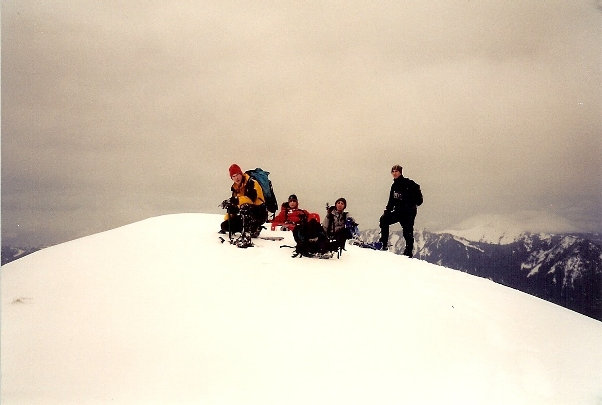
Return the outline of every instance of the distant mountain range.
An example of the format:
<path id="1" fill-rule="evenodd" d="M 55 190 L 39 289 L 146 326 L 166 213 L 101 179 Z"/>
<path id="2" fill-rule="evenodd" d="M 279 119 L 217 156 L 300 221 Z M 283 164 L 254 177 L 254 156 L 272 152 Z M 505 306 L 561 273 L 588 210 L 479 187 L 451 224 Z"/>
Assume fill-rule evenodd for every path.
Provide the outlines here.
<path id="1" fill-rule="evenodd" d="M 22 247 L 2 246 L 1 251 L 1 265 L 3 265 L 32 253 L 43 248 L 39 247 L 28 247 L 24 248 Z"/>
<path id="2" fill-rule="evenodd" d="M 523 233 L 504 243 L 492 243 L 481 241 L 474 241 L 447 232 L 437 233 L 423 230 L 415 233 L 415 257 L 422 260 L 479 276 L 538 297 L 591 317 L 602 321 L 602 234 L 559 234 Z M 403 252 L 405 245 L 401 231 L 391 232 L 390 240 L 391 250 L 398 254 Z M 379 230 L 361 231 L 361 238 L 368 242 L 376 241 L 379 237 Z"/>

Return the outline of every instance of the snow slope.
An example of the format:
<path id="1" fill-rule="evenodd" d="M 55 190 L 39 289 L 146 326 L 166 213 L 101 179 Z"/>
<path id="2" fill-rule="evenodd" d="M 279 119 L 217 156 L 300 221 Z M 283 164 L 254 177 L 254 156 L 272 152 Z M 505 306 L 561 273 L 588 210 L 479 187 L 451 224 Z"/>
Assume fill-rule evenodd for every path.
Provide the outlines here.
<path id="1" fill-rule="evenodd" d="M 280 242 L 256 240 L 257 247 L 242 249 L 219 243 L 216 232 L 221 216 L 206 214 L 181 214 L 153 218 L 39 251 L 2 267 L 1 404 L 403 404 L 599 404 L 602 399 L 602 323 L 487 280 L 398 255 L 348 246 L 340 260 L 292 259 L 292 249 L 280 248 Z"/>

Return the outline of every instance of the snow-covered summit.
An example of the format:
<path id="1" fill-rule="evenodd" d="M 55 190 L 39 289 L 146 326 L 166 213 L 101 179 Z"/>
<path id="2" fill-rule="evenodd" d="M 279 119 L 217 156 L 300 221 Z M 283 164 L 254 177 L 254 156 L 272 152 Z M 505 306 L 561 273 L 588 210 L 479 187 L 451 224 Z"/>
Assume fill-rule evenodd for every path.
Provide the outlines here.
<path id="1" fill-rule="evenodd" d="M 290 248 L 280 248 L 281 242 L 256 239 L 256 247 L 244 249 L 220 243 L 216 232 L 221 215 L 182 214 L 157 217 L 45 249 L 2 267 L 1 396 L 3 404 L 76 404 L 99 403 L 126 404 L 173 404 L 196 403 L 227 404 L 429 404 L 433 403 L 492 404 L 594 404 L 602 398 L 602 323 L 487 280 L 414 259 L 350 246 L 340 259 L 292 259 Z M 278 232 L 287 238 L 282 243 L 292 244 L 291 233 Z"/>

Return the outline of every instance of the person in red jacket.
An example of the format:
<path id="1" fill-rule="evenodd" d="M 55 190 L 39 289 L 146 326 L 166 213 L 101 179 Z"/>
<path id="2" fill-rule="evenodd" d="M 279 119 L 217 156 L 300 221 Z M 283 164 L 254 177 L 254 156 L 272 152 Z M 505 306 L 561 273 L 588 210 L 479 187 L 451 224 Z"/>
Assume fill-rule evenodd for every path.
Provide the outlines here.
<path id="1" fill-rule="evenodd" d="M 299 208 L 297 195 L 293 194 L 289 196 L 288 201 L 282 204 L 280 212 L 272 221 L 271 229 L 274 230 L 276 227 L 281 226 L 289 229 L 290 230 L 294 229 L 295 225 L 306 219 L 307 219 L 318 214 L 311 214 L 306 210 Z M 319 222 L 319 215 L 318 220 Z"/>

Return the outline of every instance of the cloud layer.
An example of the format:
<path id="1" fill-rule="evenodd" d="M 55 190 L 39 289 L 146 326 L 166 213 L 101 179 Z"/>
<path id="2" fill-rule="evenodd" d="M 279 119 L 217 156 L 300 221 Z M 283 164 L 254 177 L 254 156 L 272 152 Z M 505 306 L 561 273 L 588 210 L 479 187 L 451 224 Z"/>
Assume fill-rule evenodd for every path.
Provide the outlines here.
<path id="1" fill-rule="evenodd" d="M 344 195 L 363 228 L 375 227 L 388 195 L 391 165 L 402 163 L 405 175 L 421 183 L 426 201 L 419 214 L 417 226 L 445 227 L 478 213 L 502 213 L 546 209 L 577 223 L 578 228 L 601 229 L 601 117 L 599 37 L 602 17 L 594 2 L 531 1 L 509 4 L 497 2 L 426 2 L 410 5 L 397 2 L 280 2 L 242 5 L 236 2 L 91 2 L 39 1 L 5 1 L 2 28 L 2 230 L 4 239 L 51 244 L 159 214 L 192 211 L 219 212 L 216 205 L 228 195 L 227 167 L 235 161 L 244 168 L 261 167 L 270 171 L 280 200 L 296 192 L 303 207 L 321 212 L 324 204 Z"/>

